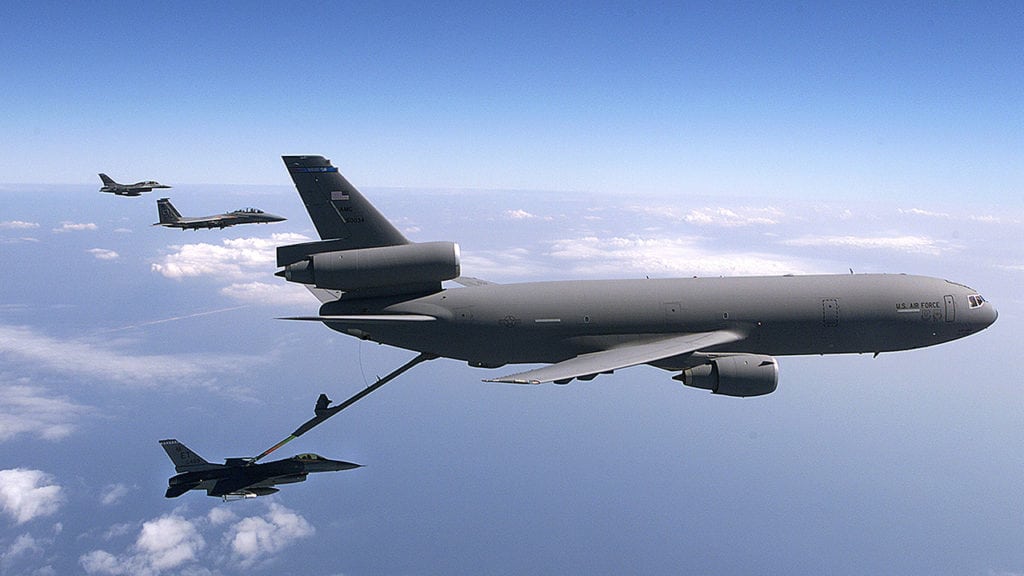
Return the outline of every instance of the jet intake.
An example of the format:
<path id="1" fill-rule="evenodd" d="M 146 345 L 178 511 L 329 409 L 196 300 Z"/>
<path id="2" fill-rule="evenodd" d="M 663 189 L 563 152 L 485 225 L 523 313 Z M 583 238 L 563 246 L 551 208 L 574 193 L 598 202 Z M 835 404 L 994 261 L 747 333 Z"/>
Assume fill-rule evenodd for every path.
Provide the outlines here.
<path id="1" fill-rule="evenodd" d="M 416 284 L 435 284 L 455 278 L 460 275 L 460 256 L 458 244 L 450 242 L 428 242 L 359 249 L 334 251 L 311 254 L 302 259 L 285 266 L 282 275 L 289 281 L 314 285 L 319 288 L 348 291 Z"/>
<path id="2" fill-rule="evenodd" d="M 680 381 L 687 386 L 709 390 L 713 393 L 737 397 L 744 397 L 764 395 L 776 391 L 778 379 L 778 367 L 774 357 L 762 355 L 731 355 L 716 358 L 709 363 L 687 369 L 672 378 Z"/>

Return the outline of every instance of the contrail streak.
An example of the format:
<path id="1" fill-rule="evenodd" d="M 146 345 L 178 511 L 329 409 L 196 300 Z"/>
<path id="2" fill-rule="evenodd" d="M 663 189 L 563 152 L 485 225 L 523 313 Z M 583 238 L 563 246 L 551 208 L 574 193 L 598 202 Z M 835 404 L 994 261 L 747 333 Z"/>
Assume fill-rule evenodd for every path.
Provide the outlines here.
<path id="1" fill-rule="evenodd" d="M 240 305 L 237 306 L 207 311 L 157 320 L 145 322 L 114 328 L 94 332 L 94 334 L 102 334 L 132 329 L 175 321 L 209 315 L 246 308 L 250 305 Z"/>

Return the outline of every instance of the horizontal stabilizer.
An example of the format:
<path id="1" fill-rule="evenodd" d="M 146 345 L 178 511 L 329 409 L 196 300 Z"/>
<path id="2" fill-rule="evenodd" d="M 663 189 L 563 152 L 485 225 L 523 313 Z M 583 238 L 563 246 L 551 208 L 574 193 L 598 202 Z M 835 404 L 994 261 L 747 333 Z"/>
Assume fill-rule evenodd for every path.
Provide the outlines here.
<path id="1" fill-rule="evenodd" d="M 459 276 L 451 280 L 454 282 L 466 287 L 482 286 L 487 285 L 494 285 L 495 283 L 490 281 L 468 276 Z"/>
<path id="2" fill-rule="evenodd" d="M 537 384 L 556 381 L 566 381 L 576 378 L 581 378 L 632 366 L 649 363 L 675 356 L 692 353 L 705 348 L 737 341 L 743 338 L 742 334 L 727 330 L 680 335 L 638 344 L 633 344 L 585 354 L 549 366 L 483 381 L 525 384 Z"/>
<path id="3" fill-rule="evenodd" d="M 343 292 L 339 290 L 324 289 L 309 285 L 305 285 L 308 290 L 322 303 L 334 302 L 342 298 Z"/>
<path id="4" fill-rule="evenodd" d="M 199 484 L 197 481 L 196 483 L 186 484 L 179 484 L 168 487 L 165 493 L 165 498 L 174 498 L 178 497 L 192 489 L 196 488 Z"/>
<path id="5" fill-rule="evenodd" d="M 287 317 L 277 318 L 285 320 L 312 321 L 340 323 L 360 324 L 371 323 L 400 323 L 432 321 L 436 320 L 435 316 L 412 314 L 386 314 L 382 315 L 352 315 Z"/>

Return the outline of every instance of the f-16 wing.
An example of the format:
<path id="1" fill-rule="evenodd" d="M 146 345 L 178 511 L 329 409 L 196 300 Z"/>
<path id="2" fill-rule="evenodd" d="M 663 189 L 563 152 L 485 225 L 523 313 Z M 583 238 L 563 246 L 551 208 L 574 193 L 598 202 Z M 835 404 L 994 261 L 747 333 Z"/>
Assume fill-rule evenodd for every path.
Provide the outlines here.
<path id="1" fill-rule="evenodd" d="M 605 350 L 584 354 L 545 367 L 492 379 L 484 379 L 488 382 L 496 382 L 530 384 L 567 381 L 576 378 L 591 377 L 598 374 L 632 366 L 654 362 L 663 359 L 690 353 L 706 348 L 737 341 L 743 338 L 742 334 L 728 330 L 715 331 L 678 335 L 644 343 L 625 345 Z"/>

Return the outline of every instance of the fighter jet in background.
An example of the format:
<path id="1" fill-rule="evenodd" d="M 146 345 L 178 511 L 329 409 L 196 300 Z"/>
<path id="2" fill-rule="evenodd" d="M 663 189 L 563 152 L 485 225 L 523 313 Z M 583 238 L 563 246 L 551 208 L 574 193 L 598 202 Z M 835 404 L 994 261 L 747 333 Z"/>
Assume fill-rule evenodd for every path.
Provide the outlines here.
<path id="1" fill-rule="evenodd" d="M 200 228 L 223 228 L 240 224 L 255 223 L 268 223 L 284 221 L 286 218 L 271 214 L 255 208 L 247 208 L 210 216 L 198 217 L 183 217 L 171 203 L 169 198 L 162 198 L 157 201 L 158 211 L 160 221 L 152 225 L 179 228 L 183 230 L 188 229 L 198 230 Z"/>
<path id="2" fill-rule="evenodd" d="M 100 173 L 99 176 L 104 184 L 99 191 L 113 194 L 121 196 L 138 196 L 142 193 L 161 188 L 171 188 L 171 186 L 161 184 L 155 181 L 142 181 L 131 184 L 119 184 L 105 174 Z"/>
<path id="3" fill-rule="evenodd" d="M 191 490 L 205 490 L 209 496 L 220 497 L 226 500 L 257 497 L 279 492 L 275 485 L 302 482 L 310 473 L 347 470 L 360 467 L 359 464 L 327 459 L 315 454 L 301 454 L 290 458 L 259 464 L 252 458 L 227 458 L 224 464 L 211 464 L 175 439 L 160 440 L 160 444 L 174 463 L 177 474 L 169 479 L 165 497 L 173 498 Z"/>

